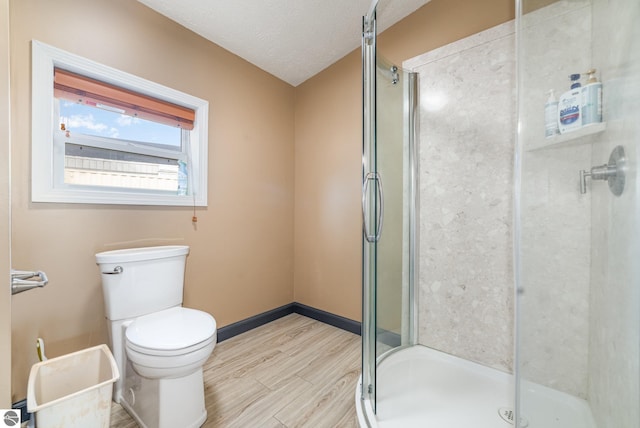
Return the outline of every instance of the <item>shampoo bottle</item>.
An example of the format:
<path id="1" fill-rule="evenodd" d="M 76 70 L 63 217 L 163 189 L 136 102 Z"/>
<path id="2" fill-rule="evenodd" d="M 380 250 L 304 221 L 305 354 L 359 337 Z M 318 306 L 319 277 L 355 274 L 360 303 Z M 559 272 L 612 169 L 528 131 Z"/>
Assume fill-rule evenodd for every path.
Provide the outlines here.
<path id="1" fill-rule="evenodd" d="M 602 122 L 602 83 L 598 81 L 595 75 L 596 69 L 591 69 L 587 71 L 588 78 L 586 84 L 582 89 L 582 102 L 581 109 L 582 125 L 587 125 Z"/>
<path id="2" fill-rule="evenodd" d="M 545 105 L 545 137 L 548 138 L 555 136 L 559 133 L 558 126 L 558 102 L 555 97 L 554 90 L 549 90 L 548 93 L 549 96 Z"/>
<path id="3" fill-rule="evenodd" d="M 581 85 L 578 80 L 580 78 L 580 74 L 573 74 L 569 76 L 572 82 L 570 90 L 562 94 L 559 100 L 558 107 L 558 126 L 560 134 L 562 134 L 579 129 L 582 125 L 581 113 L 582 97 Z"/>

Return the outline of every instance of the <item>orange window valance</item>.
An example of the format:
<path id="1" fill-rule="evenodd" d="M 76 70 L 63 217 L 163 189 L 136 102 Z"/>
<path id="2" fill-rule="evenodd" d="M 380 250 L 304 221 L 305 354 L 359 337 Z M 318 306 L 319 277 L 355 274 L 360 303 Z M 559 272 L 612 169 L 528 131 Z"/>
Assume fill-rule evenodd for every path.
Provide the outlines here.
<path id="1" fill-rule="evenodd" d="M 195 111 L 191 109 L 116 86 L 61 69 L 54 68 L 54 89 L 55 97 L 97 107 L 101 107 L 120 112 L 127 115 L 189 130 L 194 129 Z"/>

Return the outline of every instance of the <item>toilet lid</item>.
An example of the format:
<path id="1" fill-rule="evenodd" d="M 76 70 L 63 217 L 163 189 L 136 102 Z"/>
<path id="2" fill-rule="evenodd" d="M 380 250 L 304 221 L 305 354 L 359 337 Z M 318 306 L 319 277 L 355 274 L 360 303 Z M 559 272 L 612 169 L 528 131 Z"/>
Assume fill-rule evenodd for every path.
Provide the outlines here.
<path id="1" fill-rule="evenodd" d="M 198 310 L 180 307 L 175 307 L 143 316 L 134 320 L 126 329 L 126 339 L 132 344 L 142 348 L 162 350 L 173 350 L 186 348 L 207 340 L 216 332 L 216 321 L 210 314 Z"/>

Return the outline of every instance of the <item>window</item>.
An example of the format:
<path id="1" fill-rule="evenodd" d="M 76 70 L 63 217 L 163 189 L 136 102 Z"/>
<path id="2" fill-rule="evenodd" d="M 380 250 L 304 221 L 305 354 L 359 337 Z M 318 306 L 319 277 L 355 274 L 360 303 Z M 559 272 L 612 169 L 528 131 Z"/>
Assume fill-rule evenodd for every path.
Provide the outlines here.
<path id="1" fill-rule="evenodd" d="M 200 99 L 65 52 L 33 40 L 32 123 L 32 202 L 54 202 L 159 205 L 188 205 L 207 206 L 207 131 L 208 103 Z"/>

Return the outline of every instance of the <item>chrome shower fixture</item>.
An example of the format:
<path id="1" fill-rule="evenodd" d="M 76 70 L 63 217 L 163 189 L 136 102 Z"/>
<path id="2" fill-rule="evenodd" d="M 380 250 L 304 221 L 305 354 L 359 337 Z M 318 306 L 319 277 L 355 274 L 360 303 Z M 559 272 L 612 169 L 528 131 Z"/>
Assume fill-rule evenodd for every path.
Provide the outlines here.
<path id="1" fill-rule="evenodd" d="M 608 163 L 600 166 L 593 166 L 590 171 L 584 170 L 580 170 L 580 194 L 586 194 L 586 178 L 589 177 L 593 180 L 606 180 L 612 193 L 617 196 L 621 195 L 624 189 L 625 181 L 625 154 L 623 146 L 616 146 L 610 156 Z"/>

